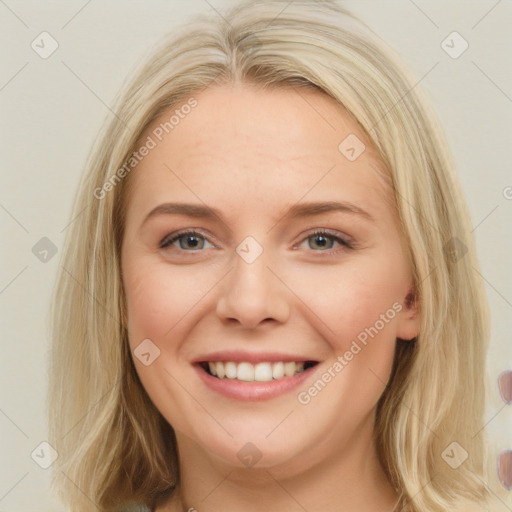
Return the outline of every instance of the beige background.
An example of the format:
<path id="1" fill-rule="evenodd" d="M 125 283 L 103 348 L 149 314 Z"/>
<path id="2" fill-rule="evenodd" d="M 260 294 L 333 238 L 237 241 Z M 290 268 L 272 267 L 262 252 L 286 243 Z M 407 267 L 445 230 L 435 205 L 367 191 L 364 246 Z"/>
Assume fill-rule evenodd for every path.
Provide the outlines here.
<path id="1" fill-rule="evenodd" d="M 2 111 L 2 175 L 0 221 L 4 249 L 0 269 L 0 297 L 4 329 L 0 362 L 0 511 L 64 511 L 48 494 L 50 469 L 41 469 L 30 455 L 47 436 L 45 409 L 48 341 L 46 319 L 50 291 L 54 281 L 73 196 L 88 149 L 114 97 L 127 74 L 161 36 L 195 12 L 216 14 L 237 0 L 177 0 L 137 2 L 107 1 L 29 1 L 0 0 L 0 32 L 2 40 L 2 65 L 0 69 L 0 103 Z M 512 409 L 500 401 L 495 381 L 501 371 L 511 367 L 512 297 L 512 239 L 512 175 L 511 168 L 512 72 L 510 68 L 512 7 L 510 0 L 451 1 L 441 0 L 353 0 L 344 2 L 404 56 L 428 92 L 446 130 L 456 160 L 470 209 L 493 318 L 489 371 L 493 391 L 486 415 L 493 454 L 512 446 Z M 48 59 L 42 59 L 31 47 L 31 43 L 42 31 L 48 31 L 60 46 Z M 441 42 L 455 30 L 470 44 L 467 51 L 454 60 L 441 48 Z M 49 237 L 59 252 L 43 264 L 31 250 L 42 237 Z M 512 510 L 510 502 L 502 510 Z"/>

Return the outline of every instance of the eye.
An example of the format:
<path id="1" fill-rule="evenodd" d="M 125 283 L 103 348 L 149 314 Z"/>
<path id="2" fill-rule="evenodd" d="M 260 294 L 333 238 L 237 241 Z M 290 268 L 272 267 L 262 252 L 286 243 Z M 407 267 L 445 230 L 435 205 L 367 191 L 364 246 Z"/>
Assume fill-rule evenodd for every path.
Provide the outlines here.
<path id="1" fill-rule="evenodd" d="M 177 241 L 179 244 L 179 249 L 188 252 L 197 252 L 205 248 L 205 243 L 210 243 L 202 233 L 193 230 L 190 230 L 173 233 L 164 238 L 160 244 L 160 248 L 164 249 L 173 246 Z M 216 247 L 212 244 L 209 244 L 213 247 Z"/>
<path id="2" fill-rule="evenodd" d="M 314 232 L 309 234 L 302 242 L 309 242 L 309 248 L 313 249 L 316 252 L 326 252 L 335 253 L 341 250 L 351 249 L 354 247 L 349 240 L 336 235 L 324 230 L 315 230 Z M 343 248 L 336 250 L 331 250 L 336 243 L 340 245 Z"/>
<path id="3" fill-rule="evenodd" d="M 196 230 L 186 230 L 170 234 L 164 238 L 160 244 L 160 249 L 171 248 L 174 244 L 174 248 L 187 252 L 199 252 L 203 249 L 208 248 L 205 244 L 210 244 L 211 248 L 217 247 L 209 242 L 203 233 Z M 334 253 L 353 248 L 353 244 L 349 240 L 328 231 L 324 230 L 316 230 L 308 235 L 301 243 L 308 242 L 309 248 L 314 250 L 314 252 L 323 252 Z M 336 250 L 332 250 L 335 244 L 341 245 L 341 249 Z M 175 246 L 178 241 L 179 247 Z"/>

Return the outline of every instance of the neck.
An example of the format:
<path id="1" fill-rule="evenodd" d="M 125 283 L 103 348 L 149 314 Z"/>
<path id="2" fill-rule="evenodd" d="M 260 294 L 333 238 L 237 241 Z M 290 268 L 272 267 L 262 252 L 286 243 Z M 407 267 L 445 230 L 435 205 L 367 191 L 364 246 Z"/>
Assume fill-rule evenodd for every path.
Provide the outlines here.
<path id="1" fill-rule="evenodd" d="M 165 507 L 158 508 L 156 512 L 185 512 L 190 509 L 200 512 L 208 512 L 216 510 L 254 512 L 265 510 L 272 512 L 296 509 L 312 512 L 342 510 L 346 512 L 393 512 L 399 497 L 389 482 L 378 460 L 372 436 L 372 428 L 366 428 L 344 444 L 338 451 L 330 451 L 325 457 L 318 457 L 313 453 L 302 453 L 287 464 L 265 468 L 238 468 L 219 462 L 218 458 L 207 454 L 198 443 L 177 433 L 177 438 L 180 456 L 180 486 Z"/>

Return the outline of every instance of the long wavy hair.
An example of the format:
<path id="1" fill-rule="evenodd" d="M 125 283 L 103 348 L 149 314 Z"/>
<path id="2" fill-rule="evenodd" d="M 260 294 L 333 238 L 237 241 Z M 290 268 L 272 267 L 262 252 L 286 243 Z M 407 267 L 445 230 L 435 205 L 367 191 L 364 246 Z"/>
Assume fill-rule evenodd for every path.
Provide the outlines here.
<path id="1" fill-rule="evenodd" d="M 60 455 L 54 464 L 53 489 L 75 511 L 127 511 L 133 506 L 152 506 L 171 494 L 179 479 L 174 431 L 150 400 L 135 371 L 128 344 L 125 301 L 120 270 L 120 258 L 125 220 L 127 187 L 131 178 L 125 167 L 149 125 L 164 112 L 211 85 L 235 83 L 258 84 L 264 87 L 308 87 L 324 92 L 346 108 L 375 146 L 392 182 L 398 212 L 407 246 L 421 317 L 420 335 L 411 343 L 398 340 L 391 379 L 378 404 L 374 435 L 381 463 L 390 481 L 406 498 L 409 508 L 415 512 L 454 510 L 464 500 L 475 503 L 486 498 L 488 465 L 484 453 L 485 358 L 489 335 L 487 303 L 480 278 L 470 219 L 443 133 L 420 86 L 395 53 L 374 32 L 334 1 L 245 1 L 224 15 L 200 16 L 166 37 L 125 83 L 91 151 L 77 191 L 52 300 L 50 334 L 52 338 L 49 397 L 50 442 Z M 445 451 L 455 441 L 470 457 L 456 470 L 446 463 Z"/>

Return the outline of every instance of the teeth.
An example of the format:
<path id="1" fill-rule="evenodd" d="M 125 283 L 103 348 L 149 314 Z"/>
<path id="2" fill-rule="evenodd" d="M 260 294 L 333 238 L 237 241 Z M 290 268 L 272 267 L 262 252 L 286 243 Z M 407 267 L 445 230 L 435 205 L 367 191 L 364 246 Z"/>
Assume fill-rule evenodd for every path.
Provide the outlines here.
<path id="1" fill-rule="evenodd" d="M 282 362 L 278 362 L 273 365 L 272 373 L 274 379 L 279 379 L 284 377 L 284 363 Z"/>
<path id="2" fill-rule="evenodd" d="M 226 377 L 230 379 L 234 379 L 237 378 L 237 365 L 233 362 L 228 362 L 224 365 Z"/>
<path id="3" fill-rule="evenodd" d="M 254 373 L 254 380 L 262 382 L 267 381 L 271 381 L 273 378 L 273 374 L 272 367 L 270 363 L 259 363 L 255 366 Z"/>
<path id="4" fill-rule="evenodd" d="M 223 363 L 219 362 L 218 361 L 215 365 L 216 372 L 216 376 L 221 379 L 224 378 L 225 374 L 224 366 Z"/>
<path id="5" fill-rule="evenodd" d="M 250 382 L 255 380 L 255 370 L 253 365 L 249 363 L 243 362 L 238 364 L 237 371 L 237 379 L 245 381 Z M 222 363 L 216 363 L 219 364 L 224 364 Z"/>
<path id="6" fill-rule="evenodd" d="M 295 363 L 293 362 L 288 362 L 284 364 L 284 372 L 285 376 L 293 376 L 295 372 Z"/>
<path id="7" fill-rule="evenodd" d="M 208 366 L 211 374 L 221 379 L 225 378 L 230 379 L 237 379 L 242 381 L 251 382 L 255 381 L 260 382 L 264 382 L 285 377 L 291 377 L 304 371 L 304 362 L 277 362 L 273 363 L 267 362 L 262 362 L 255 365 L 247 362 L 242 362 L 237 364 L 234 362 L 209 362 Z"/>

